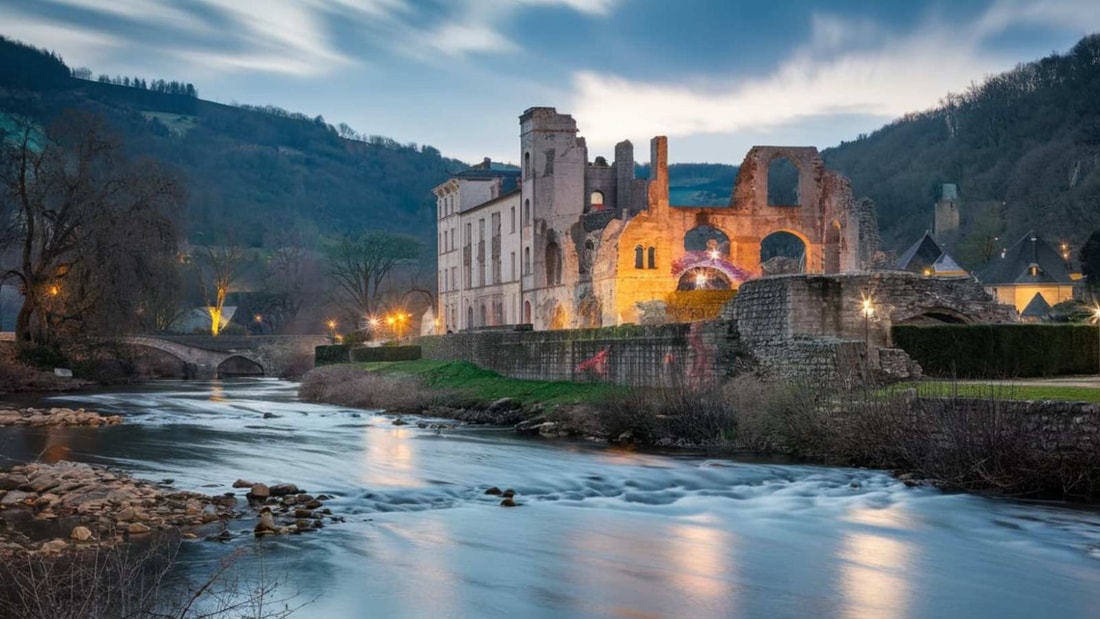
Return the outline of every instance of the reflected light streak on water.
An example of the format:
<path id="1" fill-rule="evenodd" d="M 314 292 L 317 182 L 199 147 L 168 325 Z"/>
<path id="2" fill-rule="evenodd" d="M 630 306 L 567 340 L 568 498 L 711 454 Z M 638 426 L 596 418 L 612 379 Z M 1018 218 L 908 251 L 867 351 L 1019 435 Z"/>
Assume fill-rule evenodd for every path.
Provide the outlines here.
<path id="1" fill-rule="evenodd" d="M 266 561 L 286 575 L 286 589 L 318 598 L 297 617 L 884 617 L 892 619 L 935 617 L 1093 617 L 1100 606 L 1100 516 L 1090 511 L 1034 505 L 907 488 L 885 472 L 800 465 L 780 465 L 614 451 L 590 444 L 521 439 L 509 432 L 486 429 L 433 430 L 393 425 L 390 416 L 295 401 L 293 384 L 267 380 L 171 383 L 112 393 L 75 394 L 51 401 L 126 415 L 126 424 L 108 428 L 0 430 L 0 455 L 5 461 L 70 458 L 124 467 L 150 479 L 173 478 L 177 487 L 215 494 L 232 490 L 232 480 L 283 481 L 335 497 L 325 504 L 349 520 L 309 535 L 256 541 L 247 532 L 227 544 L 197 543 L 184 547 L 184 564 L 200 575 L 233 548 L 264 548 Z M 501 508 L 499 498 L 483 494 L 488 486 L 516 488 L 521 508 Z"/>

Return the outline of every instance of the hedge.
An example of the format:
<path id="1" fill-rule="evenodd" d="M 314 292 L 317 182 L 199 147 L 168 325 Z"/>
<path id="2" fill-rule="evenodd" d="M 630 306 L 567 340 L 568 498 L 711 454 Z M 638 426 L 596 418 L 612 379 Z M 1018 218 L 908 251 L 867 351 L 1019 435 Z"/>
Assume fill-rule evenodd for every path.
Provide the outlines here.
<path id="1" fill-rule="evenodd" d="M 385 346 L 383 347 L 358 347 L 351 349 L 351 362 L 382 362 L 405 361 L 417 360 L 421 358 L 421 346 Z"/>
<path id="2" fill-rule="evenodd" d="M 314 366 L 320 366 L 334 364 L 346 363 L 350 362 L 350 355 L 351 345 L 342 344 L 340 345 L 324 345 L 315 347 L 315 357 Z"/>
<path id="3" fill-rule="evenodd" d="M 926 375 L 937 377 L 981 378 L 1017 378 L 1074 374 L 1096 374 L 1100 365 L 1097 327 L 1085 325 L 1001 324 L 971 325 L 895 326 L 892 330 L 893 345 L 904 350 L 920 364 Z"/>

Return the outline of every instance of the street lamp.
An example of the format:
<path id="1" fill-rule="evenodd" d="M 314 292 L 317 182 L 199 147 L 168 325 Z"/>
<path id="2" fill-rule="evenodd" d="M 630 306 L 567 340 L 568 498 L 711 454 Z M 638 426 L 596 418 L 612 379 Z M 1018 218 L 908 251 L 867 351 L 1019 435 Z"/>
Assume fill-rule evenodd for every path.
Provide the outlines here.
<path id="1" fill-rule="evenodd" d="M 336 344 L 336 329 L 337 323 L 334 319 L 329 319 L 326 324 L 329 330 L 331 343 Z"/>
<path id="2" fill-rule="evenodd" d="M 862 298 L 861 313 L 863 317 L 865 336 L 865 344 L 868 356 L 870 354 L 871 344 L 870 345 L 869 322 L 874 314 L 874 306 L 871 297 L 865 296 Z"/>

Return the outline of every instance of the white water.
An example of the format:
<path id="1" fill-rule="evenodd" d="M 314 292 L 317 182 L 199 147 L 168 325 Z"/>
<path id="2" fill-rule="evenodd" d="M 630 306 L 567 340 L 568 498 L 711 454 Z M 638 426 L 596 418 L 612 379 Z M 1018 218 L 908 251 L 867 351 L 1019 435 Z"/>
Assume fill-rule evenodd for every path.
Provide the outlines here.
<path id="1" fill-rule="evenodd" d="M 228 492 L 234 479 L 295 483 L 311 492 L 335 495 L 326 505 L 349 520 L 312 534 L 257 541 L 244 532 L 228 544 L 198 542 L 188 545 L 183 558 L 199 574 L 234 548 L 263 549 L 263 568 L 300 602 L 316 598 L 295 617 L 1100 617 L 1100 515 L 1093 511 L 998 500 L 905 487 L 884 472 L 796 465 L 777 465 L 619 452 L 593 445 L 520 439 L 507 431 L 478 429 L 436 431 L 392 424 L 388 416 L 296 401 L 293 384 L 268 380 L 205 383 L 170 383 L 123 392 L 68 396 L 54 401 L 128 416 L 124 425 L 96 430 L 8 431 L 0 436 L 0 456 L 16 461 L 43 455 L 112 464 L 152 479 L 173 478 L 177 487 L 212 493 Z M 503 508 L 483 491 L 490 486 L 516 489 L 521 508 Z M 255 556 L 240 563 L 245 572 L 256 571 Z"/>

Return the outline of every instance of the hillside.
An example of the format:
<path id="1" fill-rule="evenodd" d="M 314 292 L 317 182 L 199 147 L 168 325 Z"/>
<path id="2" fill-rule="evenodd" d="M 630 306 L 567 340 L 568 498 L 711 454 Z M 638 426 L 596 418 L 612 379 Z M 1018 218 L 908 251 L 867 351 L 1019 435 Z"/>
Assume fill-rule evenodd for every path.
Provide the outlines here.
<path id="1" fill-rule="evenodd" d="M 1068 241 L 1076 251 L 1092 231 L 1100 229 L 1100 87 L 1100 34 L 1083 38 L 1071 51 L 1016 66 L 1014 70 L 990 77 L 961 94 L 948 94 L 938 108 L 907 116 L 869 135 L 822 152 L 828 166 L 848 176 L 856 195 L 874 199 L 885 244 L 896 250 L 915 241 L 931 224 L 934 205 L 942 183 L 957 183 L 961 199 L 962 233 L 956 248 L 959 258 L 970 268 L 983 261 L 990 249 L 1008 245 L 1033 227 L 1047 238 Z"/>
<path id="2" fill-rule="evenodd" d="M 45 125 L 69 107 L 101 111 L 135 154 L 150 155 L 177 168 L 186 178 L 189 190 L 188 237 L 199 244 L 218 242 L 230 236 L 251 247 L 270 247 L 283 241 L 288 230 L 310 235 L 366 229 L 411 233 L 425 240 L 433 239 L 435 204 L 431 189 L 464 164 L 444 157 L 431 146 L 403 145 L 381 136 L 347 138 L 346 125 L 339 131 L 320 117 L 312 119 L 276 108 L 240 108 L 200 100 L 193 85 L 159 80 L 123 79 L 77 79 L 57 55 L 0 38 L 0 127 L 9 126 L 16 114 Z"/>

